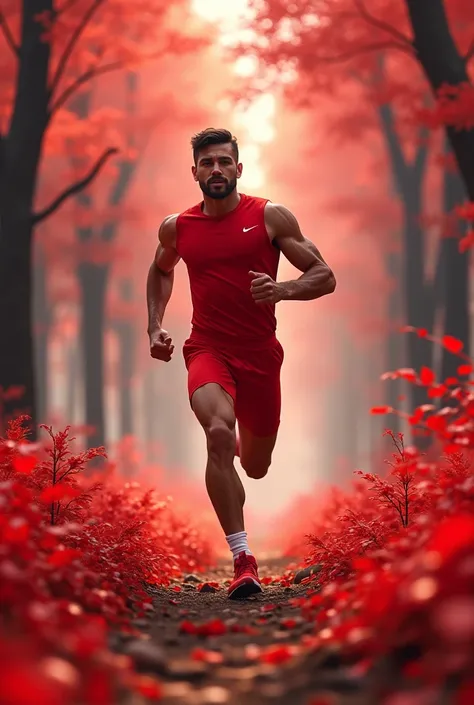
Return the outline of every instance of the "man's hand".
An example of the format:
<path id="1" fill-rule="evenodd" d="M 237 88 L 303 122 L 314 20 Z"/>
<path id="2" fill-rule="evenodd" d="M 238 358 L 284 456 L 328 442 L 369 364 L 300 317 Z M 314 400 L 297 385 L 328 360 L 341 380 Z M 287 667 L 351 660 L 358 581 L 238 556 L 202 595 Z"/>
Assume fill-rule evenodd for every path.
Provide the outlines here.
<path id="1" fill-rule="evenodd" d="M 254 301 L 258 304 L 274 304 L 282 300 L 282 294 L 280 285 L 276 282 L 267 274 L 250 271 L 249 274 L 252 280 L 250 288 Z"/>
<path id="2" fill-rule="evenodd" d="M 163 329 L 158 329 L 150 333 L 150 353 L 152 358 L 167 362 L 170 361 L 174 350 L 174 346 L 172 343 L 172 339 L 167 331 Z"/>

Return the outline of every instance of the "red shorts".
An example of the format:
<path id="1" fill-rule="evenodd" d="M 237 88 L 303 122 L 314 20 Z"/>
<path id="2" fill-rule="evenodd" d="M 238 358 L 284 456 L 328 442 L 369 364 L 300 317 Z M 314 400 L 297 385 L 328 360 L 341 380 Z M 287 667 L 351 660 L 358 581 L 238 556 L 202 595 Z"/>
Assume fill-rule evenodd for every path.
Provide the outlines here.
<path id="1" fill-rule="evenodd" d="M 282 346 L 276 338 L 265 348 L 257 350 L 242 347 L 236 348 L 220 345 L 192 337 L 184 343 L 183 354 L 188 374 L 188 390 L 190 402 L 196 389 L 208 383 L 217 383 L 233 398 L 236 418 L 240 424 L 256 436 L 264 437 L 276 434 L 280 423 L 281 399 L 280 373 L 284 355 Z"/>

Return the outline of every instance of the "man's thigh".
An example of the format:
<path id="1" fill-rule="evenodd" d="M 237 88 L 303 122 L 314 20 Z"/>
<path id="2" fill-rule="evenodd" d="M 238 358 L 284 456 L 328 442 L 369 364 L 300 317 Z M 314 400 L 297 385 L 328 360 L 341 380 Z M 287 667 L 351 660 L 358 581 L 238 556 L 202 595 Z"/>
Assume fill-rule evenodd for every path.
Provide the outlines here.
<path id="1" fill-rule="evenodd" d="M 188 339 L 183 348 L 183 354 L 188 374 L 188 394 L 191 406 L 201 424 L 204 417 L 211 416 L 215 411 L 216 404 L 221 408 L 223 398 L 233 408 L 236 392 L 235 382 L 227 364 L 214 350 Z"/>
<path id="2" fill-rule="evenodd" d="M 281 386 L 280 377 L 283 358 L 283 353 L 280 343 L 271 348 L 246 355 L 238 364 L 232 366 L 233 375 L 236 381 L 235 412 L 240 427 L 244 429 L 245 435 L 260 438 L 276 436 L 280 424 L 281 402 Z"/>
<path id="3" fill-rule="evenodd" d="M 249 366 L 240 374 L 236 374 L 236 389 L 235 412 L 239 426 L 240 444 L 240 457 L 242 466 L 250 477 L 260 478 L 265 475 L 271 462 L 272 452 L 274 448 L 280 423 L 281 403 L 281 391 L 280 374 L 283 357 L 281 345 L 272 350 L 262 352 L 256 357 L 258 368 Z"/>

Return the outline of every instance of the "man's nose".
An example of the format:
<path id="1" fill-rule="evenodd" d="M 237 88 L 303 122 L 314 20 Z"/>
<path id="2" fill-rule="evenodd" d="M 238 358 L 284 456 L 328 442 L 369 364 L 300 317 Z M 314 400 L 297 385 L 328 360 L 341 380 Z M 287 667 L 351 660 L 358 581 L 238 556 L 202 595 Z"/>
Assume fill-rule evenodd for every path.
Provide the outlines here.
<path id="1" fill-rule="evenodd" d="M 215 163 L 213 167 L 213 169 L 212 174 L 215 175 L 222 174 L 222 171 L 218 163 Z"/>

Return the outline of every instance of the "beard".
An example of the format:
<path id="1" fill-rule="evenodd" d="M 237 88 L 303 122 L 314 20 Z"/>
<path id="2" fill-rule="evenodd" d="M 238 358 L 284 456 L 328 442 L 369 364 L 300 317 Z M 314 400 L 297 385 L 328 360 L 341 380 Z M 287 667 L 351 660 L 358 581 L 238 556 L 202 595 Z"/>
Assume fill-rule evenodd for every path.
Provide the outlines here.
<path id="1" fill-rule="evenodd" d="M 237 183 L 237 179 L 235 178 L 230 180 L 226 180 L 220 185 L 210 182 L 205 182 L 199 181 L 199 185 L 203 193 L 210 198 L 218 200 L 221 200 L 227 197 L 235 190 Z"/>

